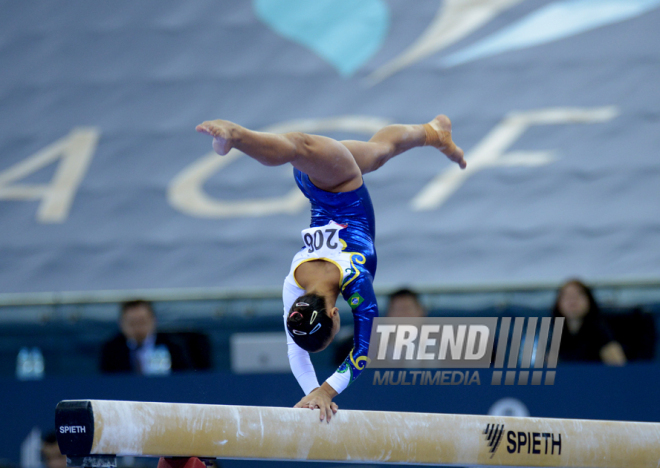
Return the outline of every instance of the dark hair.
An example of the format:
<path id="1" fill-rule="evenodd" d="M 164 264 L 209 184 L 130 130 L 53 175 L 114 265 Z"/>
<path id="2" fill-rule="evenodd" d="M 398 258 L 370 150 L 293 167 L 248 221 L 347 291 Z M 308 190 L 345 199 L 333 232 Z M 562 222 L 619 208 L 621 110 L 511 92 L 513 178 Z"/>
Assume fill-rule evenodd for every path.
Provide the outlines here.
<path id="1" fill-rule="evenodd" d="M 587 313 L 583 318 L 583 322 L 594 320 L 598 317 L 600 311 L 593 294 L 590 288 L 580 280 L 576 279 L 572 279 L 565 282 L 558 290 L 552 313 L 553 317 L 564 317 L 560 310 L 560 298 L 563 291 L 568 285 L 575 285 L 579 287 L 588 299 L 589 305 L 589 309 Z"/>
<path id="2" fill-rule="evenodd" d="M 395 299 L 402 297 L 412 297 L 415 301 L 416 302 L 421 305 L 420 303 L 418 294 L 414 291 L 410 289 L 406 288 L 402 288 L 398 290 L 397 290 L 389 295 L 389 298 L 388 298 L 390 302 L 394 300 Z"/>
<path id="3" fill-rule="evenodd" d="M 308 352 L 316 352 L 325 347 L 332 335 L 333 321 L 326 313 L 326 303 L 324 297 L 314 294 L 307 294 L 297 298 L 294 302 L 289 312 L 286 323 L 288 332 L 296 344 Z"/>
<path id="4" fill-rule="evenodd" d="M 153 316 L 154 314 L 153 308 L 151 302 L 144 300 L 133 300 L 129 301 L 121 303 L 121 314 L 122 316 L 130 309 L 141 307 L 146 307 L 150 311 Z"/>
<path id="5" fill-rule="evenodd" d="M 42 442 L 48 444 L 53 444 L 57 443 L 57 439 L 55 430 L 50 430 L 42 435 Z"/>

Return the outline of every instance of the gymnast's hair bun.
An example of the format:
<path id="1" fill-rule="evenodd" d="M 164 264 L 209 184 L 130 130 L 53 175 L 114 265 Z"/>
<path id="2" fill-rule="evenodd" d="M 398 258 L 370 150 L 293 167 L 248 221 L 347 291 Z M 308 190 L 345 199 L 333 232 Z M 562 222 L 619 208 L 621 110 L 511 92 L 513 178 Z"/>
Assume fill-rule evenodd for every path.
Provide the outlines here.
<path id="1" fill-rule="evenodd" d="M 287 329 L 289 334 L 296 343 L 299 346 L 309 352 L 315 352 L 324 348 L 327 344 L 332 334 L 333 322 L 326 312 L 326 303 L 324 297 L 314 294 L 307 294 L 296 299 L 287 316 Z"/>

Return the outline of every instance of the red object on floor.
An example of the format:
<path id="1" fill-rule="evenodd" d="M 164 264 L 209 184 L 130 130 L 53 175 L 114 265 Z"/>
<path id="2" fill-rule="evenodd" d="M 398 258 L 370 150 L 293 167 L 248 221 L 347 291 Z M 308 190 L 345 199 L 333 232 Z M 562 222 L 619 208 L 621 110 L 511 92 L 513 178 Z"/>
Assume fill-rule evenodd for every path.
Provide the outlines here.
<path id="1" fill-rule="evenodd" d="M 207 468 L 204 462 L 196 457 L 184 458 L 166 458 L 162 457 L 164 458 L 160 458 L 158 463 L 157 468 Z"/>

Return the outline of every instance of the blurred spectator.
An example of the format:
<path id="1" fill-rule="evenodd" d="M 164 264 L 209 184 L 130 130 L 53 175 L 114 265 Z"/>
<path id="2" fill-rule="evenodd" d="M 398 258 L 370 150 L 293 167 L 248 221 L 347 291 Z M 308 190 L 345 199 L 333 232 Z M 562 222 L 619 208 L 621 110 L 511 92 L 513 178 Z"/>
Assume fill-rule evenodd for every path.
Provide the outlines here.
<path id="1" fill-rule="evenodd" d="M 184 347 L 167 334 L 156 332 L 156 317 L 150 302 L 139 300 L 122 303 L 119 324 L 121 332 L 112 339 L 104 344 L 101 357 L 101 371 L 109 373 L 124 372 L 131 372 L 141 374 L 149 374 L 150 359 L 156 349 L 164 346 L 169 352 L 172 371 L 178 371 L 192 369 L 192 365 Z"/>
<path id="2" fill-rule="evenodd" d="M 388 317 L 403 317 L 412 318 L 427 317 L 427 312 L 420 302 L 417 293 L 407 288 L 403 288 L 396 291 L 390 295 L 386 315 Z"/>
<path id="3" fill-rule="evenodd" d="M 427 312 L 419 300 L 418 294 L 412 290 L 407 288 L 402 288 L 390 294 L 388 298 L 388 306 L 385 314 L 387 317 L 414 318 L 427 317 Z M 338 342 L 335 349 L 334 364 L 338 366 L 345 360 L 353 347 L 353 334 Z"/>
<path id="4" fill-rule="evenodd" d="M 67 468 L 67 460 L 65 455 L 61 454 L 57 441 L 55 431 L 49 432 L 43 437 L 41 447 L 41 458 L 45 467 L 46 468 Z"/>
<path id="5" fill-rule="evenodd" d="M 560 361 L 601 361 L 610 365 L 622 365 L 626 363 L 626 358 L 622 346 L 618 343 L 600 315 L 599 309 L 592 292 L 585 284 L 578 280 L 570 280 L 559 289 L 553 311 L 553 317 L 566 317 L 560 346 L 559 357 Z"/>

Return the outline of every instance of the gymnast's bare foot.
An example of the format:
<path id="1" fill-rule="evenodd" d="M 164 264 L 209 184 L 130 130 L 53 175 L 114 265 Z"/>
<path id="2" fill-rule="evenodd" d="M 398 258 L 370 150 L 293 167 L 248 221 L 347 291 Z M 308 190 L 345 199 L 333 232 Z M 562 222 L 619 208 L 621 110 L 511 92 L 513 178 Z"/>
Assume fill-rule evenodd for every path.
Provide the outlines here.
<path id="1" fill-rule="evenodd" d="M 439 115 L 427 124 L 423 125 L 426 135 L 426 141 L 425 145 L 429 146 L 433 146 L 437 148 L 451 160 L 459 164 L 461 169 L 466 169 L 466 163 L 463 150 L 457 146 L 452 140 L 451 129 L 452 128 L 450 119 L 444 115 Z"/>
<path id="2" fill-rule="evenodd" d="M 220 155 L 226 155 L 232 147 L 231 140 L 231 132 L 230 123 L 222 120 L 216 120 L 212 121 L 206 121 L 196 127 L 196 131 L 209 135 L 213 137 L 213 143 L 212 145 L 215 152 Z"/>

